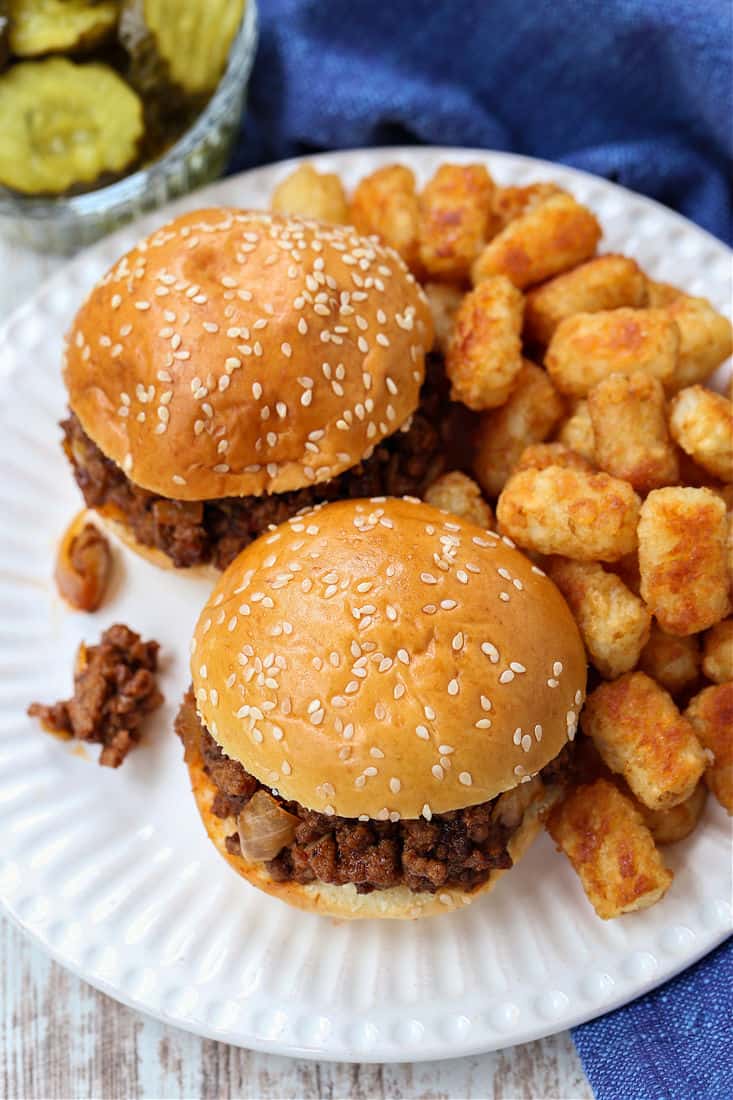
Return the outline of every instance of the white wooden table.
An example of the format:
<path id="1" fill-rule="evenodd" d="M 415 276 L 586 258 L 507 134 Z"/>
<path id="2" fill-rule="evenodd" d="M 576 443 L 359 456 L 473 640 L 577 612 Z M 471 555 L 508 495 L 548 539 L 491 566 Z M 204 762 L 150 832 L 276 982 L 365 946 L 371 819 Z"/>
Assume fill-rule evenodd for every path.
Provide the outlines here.
<path id="1" fill-rule="evenodd" d="M 254 1098 L 258 1100 L 305 1100 L 325 1098 L 444 1098 L 452 1100 L 514 1100 L 518 1098 L 582 1100 L 593 1096 L 568 1033 L 492 1054 L 437 1063 L 357 1066 L 299 1061 L 253 1053 L 184 1033 L 137 1014 L 102 995 L 52 962 L 0 915 L 0 1096 L 8 1100 L 69 1100 L 85 1097 L 155 1100 Z M 64 260 L 11 249 L 0 240 L 0 322 L 61 264 Z"/>

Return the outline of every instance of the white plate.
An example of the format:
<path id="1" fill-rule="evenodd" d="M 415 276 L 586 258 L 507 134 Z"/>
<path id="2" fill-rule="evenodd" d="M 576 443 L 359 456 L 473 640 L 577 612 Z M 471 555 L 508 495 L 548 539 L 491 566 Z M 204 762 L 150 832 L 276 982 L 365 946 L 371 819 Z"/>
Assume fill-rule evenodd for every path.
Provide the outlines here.
<path id="1" fill-rule="evenodd" d="M 718 944 L 730 929 L 731 872 L 728 819 L 711 798 L 703 824 L 689 840 L 666 852 L 676 876 L 668 897 L 655 908 L 608 924 L 596 919 L 568 865 L 545 836 L 490 896 L 457 913 L 415 923 L 336 923 L 290 909 L 240 881 L 213 850 L 199 822 L 171 722 L 187 680 L 187 640 L 206 588 L 184 577 L 165 574 L 122 552 L 112 598 L 94 618 L 68 612 L 55 594 L 50 572 L 57 538 L 79 505 L 79 495 L 59 451 L 57 422 L 66 407 L 59 369 L 62 335 L 86 291 L 120 254 L 165 217 L 159 212 L 80 255 L 18 312 L 0 334 L 0 721 L 0 896 L 12 917 L 68 969 L 128 1005 L 205 1036 L 265 1051 L 337 1060 L 406 1061 L 456 1056 L 512 1045 L 566 1028 L 628 1001 L 679 971 Z M 514 156 L 473 151 L 410 148 L 351 152 L 311 158 L 322 168 L 339 171 L 349 184 L 388 160 L 406 161 L 423 180 L 446 158 L 484 161 L 503 184 L 554 178 L 597 212 L 606 232 L 604 248 L 628 251 L 649 271 L 729 308 L 730 253 L 713 238 L 662 207 L 589 175 Z M 165 704 L 144 743 L 117 773 L 97 767 L 89 753 L 46 737 L 24 714 L 29 700 L 55 700 L 68 692 L 75 646 L 119 620 L 163 642 Z M 280 164 L 226 180 L 170 207 L 179 210 L 211 203 L 266 206 L 272 187 L 292 166 Z"/>

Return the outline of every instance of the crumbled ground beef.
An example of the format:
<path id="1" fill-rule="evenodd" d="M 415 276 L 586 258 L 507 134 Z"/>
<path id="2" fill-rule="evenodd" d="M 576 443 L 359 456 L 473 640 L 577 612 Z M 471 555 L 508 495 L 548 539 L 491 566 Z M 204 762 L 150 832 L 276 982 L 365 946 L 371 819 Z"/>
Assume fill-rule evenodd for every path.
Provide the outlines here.
<path id="1" fill-rule="evenodd" d="M 28 709 L 28 714 L 39 719 L 49 732 L 103 745 L 98 763 L 116 768 L 139 739 L 143 718 L 163 702 L 163 697 L 156 685 L 158 642 L 143 642 L 138 634 L 121 624 L 110 626 L 104 633 L 98 645 L 88 647 L 83 644 L 79 648 L 74 676 L 74 693 L 73 698 L 48 705 L 33 702 Z"/>
<path id="2" fill-rule="evenodd" d="M 509 807 L 503 795 L 485 803 L 439 815 L 430 819 L 361 822 L 354 819 L 321 814 L 282 798 L 263 785 L 236 762 L 227 757 L 202 725 L 196 712 L 193 694 L 189 689 L 176 720 L 176 731 L 183 741 L 187 761 L 200 754 L 205 770 L 217 788 L 213 811 L 220 818 L 236 817 L 258 789 L 265 789 L 289 813 L 299 818 L 294 840 L 266 865 L 274 880 L 307 883 L 316 880 L 341 885 L 352 882 L 361 894 L 402 884 L 416 891 L 434 892 L 442 888 L 458 886 L 470 890 L 485 882 L 492 870 L 513 865 L 506 846 L 522 819 L 522 787 L 517 788 L 518 807 Z M 569 746 L 541 774 L 543 782 L 561 783 L 572 762 Z M 236 832 L 227 838 L 227 849 L 231 854 L 240 855 L 239 838 Z"/>
<path id="3" fill-rule="evenodd" d="M 330 500 L 387 495 L 419 495 L 441 473 L 445 465 L 446 435 L 452 431 L 451 410 L 441 363 L 433 359 L 421 396 L 421 403 L 408 430 L 397 432 L 378 444 L 370 458 L 328 482 L 309 488 L 262 497 L 226 498 L 201 502 L 177 501 L 151 493 L 135 485 L 114 462 L 107 458 L 86 434 L 73 412 L 61 425 L 64 432 L 64 448 L 87 506 L 95 508 L 110 504 L 121 511 L 140 544 L 161 549 L 178 568 L 211 562 L 223 570 L 249 542 L 271 525 L 283 522 L 302 509 Z"/>

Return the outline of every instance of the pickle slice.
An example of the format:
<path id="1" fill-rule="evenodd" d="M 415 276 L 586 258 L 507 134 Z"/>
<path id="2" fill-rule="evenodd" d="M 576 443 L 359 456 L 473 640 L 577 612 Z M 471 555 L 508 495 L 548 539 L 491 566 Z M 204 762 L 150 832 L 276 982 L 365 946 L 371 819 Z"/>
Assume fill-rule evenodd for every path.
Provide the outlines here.
<path id="1" fill-rule="evenodd" d="M 185 4 L 177 0 L 124 0 L 120 22 L 120 39 L 131 56 L 131 81 L 142 93 L 161 94 L 172 85 L 189 98 L 203 96 L 215 89 L 225 68 L 230 48 L 242 19 L 246 0 L 186 0 Z"/>
<path id="2" fill-rule="evenodd" d="M 97 4 L 90 0 L 9 0 L 10 32 L 10 51 L 18 57 L 35 57 L 50 53 L 90 49 L 111 35 L 117 24 L 120 6 L 118 0 L 105 0 Z"/>
<path id="3" fill-rule="evenodd" d="M 59 194 L 111 175 L 119 175 L 136 160 L 143 133 L 143 113 L 140 99 L 110 67 L 100 63 L 76 64 L 64 58 L 51 58 L 36 62 L 20 62 L 0 75 L 0 184 L 25 194 Z"/>

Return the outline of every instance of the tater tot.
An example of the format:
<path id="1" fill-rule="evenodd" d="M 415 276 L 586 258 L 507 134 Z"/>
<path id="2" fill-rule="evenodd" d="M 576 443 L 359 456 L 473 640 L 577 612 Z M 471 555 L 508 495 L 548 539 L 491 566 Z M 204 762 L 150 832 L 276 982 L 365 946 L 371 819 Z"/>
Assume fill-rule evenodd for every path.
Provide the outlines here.
<path id="1" fill-rule="evenodd" d="M 638 529 L 641 595 L 663 629 L 672 634 L 687 635 L 706 629 L 727 616 L 730 610 L 726 556 L 726 513 L 724 501 L 706 488 L 668 487 L 651 492 L 642 505 Z"/>
<path id="2" fill-rule="evenodd" d="M 646 305 L 646 279 L 635 261 L 622 255 L 609 254 L 597 257 L 528 291 L 525 315 L 525 334 L 526 338 L 547 345 L 559 323 L 565 319 L 578 313 L 591 313 L 626 307 L 640 307 Z"/>
<path id="3" fill-rule="evenodd" d="M 533 209 L 552 196 L 568 193 L 554 183 L 547 181 L 521 186 L 497 187 L 493 200 L 493 210 L 502 228 L 512 221 Z"/>
<path id="4" fill-rule="evenodd" d="M 729 814 L 733 814 L 733 683 L 728 682 L 704 689 L 690 701 L 685 714 L 695 729 L 699 739 L 709 754 L 705 776 L 707 786 Z"/>
<path id="5" fill-rule="evenodd" d="M 497 277 L 485 282 L 465 296 L 458 309 L 446 360 L 446 371 L 451 383 L 451 397 L 477 411 L 498 407 L 505 402 L 522 367 L 521 336 L 523 296 L 507 278 Z"/>
<path id="6" fill-rule="evenodd" d="M 599 382 L 588 394 L 588 408 L 594 432 L 595 457 L 598 467 L 613 476 L 626 479 L 641 496 L 656 488 L 678 483 L 679 471 L 675 447 L 670 439 L 667 427 L 664 389 L 658 379 L 635 371 L 632 375 L 613 374 Z"/>
<path id="7" fill-rule="evenodd" d="M 429 275 L 452 280 L 464 280 L 468 278 L 472 263 L 486 242 L 498 230 L 498 221 L 493 214 L 492 207 L 495 185 L 485 166 L 478 164 L 442 164 L 419 196 L 419 251 L 420 261 Z"/>
<path id="8" fill-rule="evenodd" d="M 557 440 L 586 459 L 590 463 L 595 464 L 595 438 L 587 401 L 581 400 L 576 405 L 572 414 L 561 426 L 557 434 Z"/>
<path id="9" fill-rule="evenodd" d="M 275 188 L 271 198 L 271 209 L 276 212 L 338 224 L 349 224 L 349 209 L 342 183 L 338 175 L 330 173 L 319 173 L 310 163 L 303 163 L 288 176 Z"/>
<path id="10" fill-rule="evenodd" d="M 700 646 L 696 635 L 690 635 L 681 637 L 666 633 L 655 621 L 651 629 L 650 636 L 640 656 L 639 667 L 673 696 L 683 693 L 693 687 L 699 679 L 701 662 Z"/>
<path id="11" fill-rule="evenodd" d="M 629 590 L 618 576 L 605 570 L 596 562 L 582 562 L 554 556 L 545 567 L 549 575 L 564 596 L 576 621 L 592 663 L 605 678 L 613 679 L 634 667 L 649 636 L 651 617 L 643 602 Z"/>
<path id="12" fill-rule="evenodd" d="M 527 443 L 543 440 L 551 432 L 564 413 L 563 403 L 544 370 L 525 359 L 509 398 L 501 407 L 482 416 L 477 435 L 477 448 L 473 464 L 476 475 L 484 490 L 491 496 L 498 496 Z"/>
<path id="13" fill-rule="evenodd" d="M 707 789 L 704 782 L 699 782 L 690 797 L 676 806 L 661 810 L 651 810 L 637 802 L 637 806 L 656 843 L 662 845 L 678 842 L 688 836 L 695 828 L 703 812 L 707 797 Z"/>
<path id="14" fill-rule="evenodd" d="M 614 772 L 623 776 L 635 796 L 650 809 L 668 808 L 682 802 L 690 796 L 705 770 L 706 758 L 692 724 L 681 715 L 670 695 L 644 672 L 627 672 L 617 680 L 600 685 L 587 698 L 582 719 L 584 733 L 591 737 L 605 764 Z"/>
<path id="15" fill-rule="evenodd" d="M 525 470 L 515 474 L 508 481 L 498 501 L 497 515 L 502 531 L 511 536 L 520 546 L 546 554 L 557 554 L 579 560 L 614 561 L 635 550 L 637 542 L 636 530 L 639 510 L 639 498 L 627 483 L 603 474 L 592 474 L 581 471 L 552 466 L 542 470 Z"/>
<path id="16" fill-rule="evenodd" d="M 666 868 L 649 830 L 631 799 L 622 794 L 612 782 L 601 777 L 590 784 L 574 788 L 550 814 L 547 829 L 556 845 L 569 859 L 580 879 L 585 893 L 599 917 L 605 920 L 648 907 L 660 899 L 668 890 L 673 878 L 672 872 Z"/>
<path id="17" fill-rule="evenodd" d="M 443 475 L 430 485 L 424 494 L 424 498 L 427 503 L 466 519 L 486 529 L 493 527 L 493 514 L 489 505 L 482 496 L 479 485 L 465 474 L 459 471 L 453 471 Z"/>
<path id="18" fill-rule="evenodd" d="M 548 199 L 509 223 L 483 250 L 473 265 L 471 274 L 474 284 L 498 274 L 506 275 L 521 290 L 576 266 L 593 255 L 602 233 L 594 214 L 567 194 L 559 194 Z"/>
<path id="19" fill-rule="evenodd" d="M 733 681 L 733 619 L 729 618 L 713 626 L 704 637 L 703 662 L 703 673 L 708 679 L 717 684 Z"/>
<path id="20" fill-rule="evenodd" d="M 574 396 L 585 397 L 592 387 L 613 372 L 627 373 L 642 372 L 657 378 L 664 384 L 671 380 L 675 367 L 679 342 L 679 334 L 675 323 L 669 319 L 664 311 L 644 309 L 639 310 L 624 308 L 594 313 L 581 313 L 565 319 L 556 328 L 545 357 L 545 365 L 559 391 Z"/>
<path id="21" fill-rule="evenodd" d="M 682 290 L 669 283 L 655 281 L 647 278 L 647 305 L 651 308 L 662 308 L 668 305 L 684 294 Z"/>
<path id="22" fill-rule="evenodd" d="M 418 252 L 418 225 L 419 221 L 418 202 L 413 171 L 403 165 L 394 164 L 384 166 L 360 181 L 353 194 L 350 207 L 350 219 L 359 232 L 366 235 L 377 235 L 388 245 L 394 248 L 414 272 L 419 271 Z"/>
<path id="23" fill-rule="evenodd" d="M 595 466 L 584 457 L 560 442 L 532 444 L 524 448 L 512 472 L 518 472 L 525 469 L 544 469 L 551 466 L 594 472 Z"/>
<path id="24" fill-rule="evenodd" d="M 464 296 L 464 291 L 453 284 L 431 282 L 423 286 L 426 295 L 432 312 L 435 335 L 435 345 L 444 357 L 446 356 L 452 335 L 457 311 Z"/>
<path id="25" fill-rule="evenodd" d="M 733 403 L 721 395 L 699 385 L 694 385 L 680 391 L 671 402 L 669 413 L 669 427 L 674 438 L 680 446 L 695 462 L 713 476 L 727 482 L 733 482 Z"/>
<path id="26" fill-rule="evenodd" d="M 733 330 L 729 319 L 716 311 L 707 299 L 681 294 L 666 305 L 665 312 L 677 324 L 680 335 L 679 354 L 670 389 L 675 390 L 706 380 L 733 351 Z"/>

